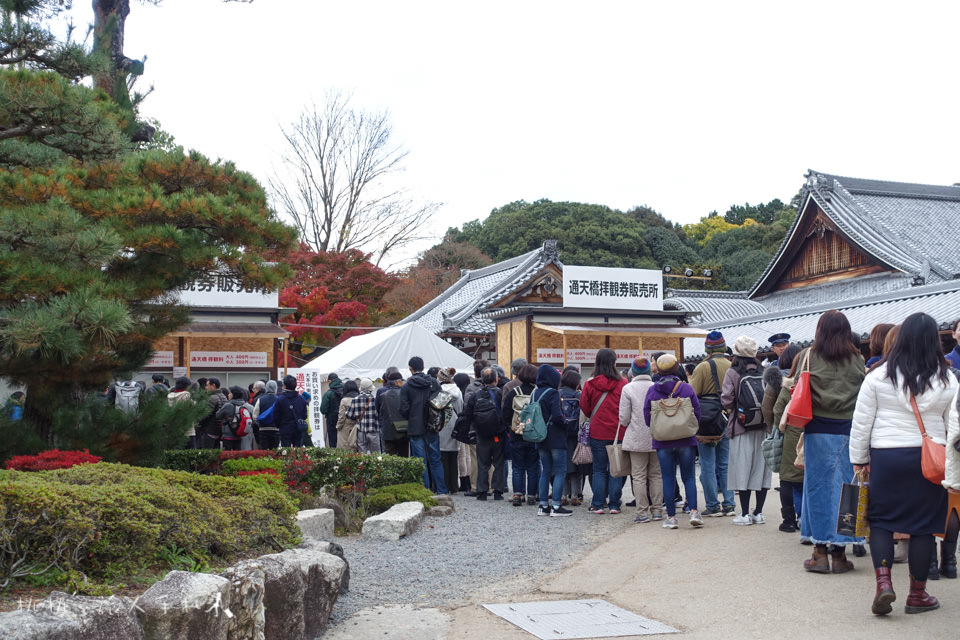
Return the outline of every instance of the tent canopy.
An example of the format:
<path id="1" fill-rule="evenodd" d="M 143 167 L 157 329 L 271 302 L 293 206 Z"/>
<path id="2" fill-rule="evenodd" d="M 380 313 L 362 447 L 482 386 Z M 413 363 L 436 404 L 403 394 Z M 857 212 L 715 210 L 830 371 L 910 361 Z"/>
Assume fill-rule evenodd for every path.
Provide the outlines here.
<path id="1" fill-rule="evenodd" d="M 397 366 L 406 378 L 409 374 L 407 364 L 411 357 L 416 356 L 423 358 L 426 370 L 433 366 L 454 368 L 472 374 L 474 359 L 413 321 L 402 325 L 389 327 L 367 334 L 352 337 L 313 360 L 303 365 L 302 369 L 316 370 L 322 374 L 337 373 L 342 379 L 364 377 L 377 380 L 389 366 Z"/>

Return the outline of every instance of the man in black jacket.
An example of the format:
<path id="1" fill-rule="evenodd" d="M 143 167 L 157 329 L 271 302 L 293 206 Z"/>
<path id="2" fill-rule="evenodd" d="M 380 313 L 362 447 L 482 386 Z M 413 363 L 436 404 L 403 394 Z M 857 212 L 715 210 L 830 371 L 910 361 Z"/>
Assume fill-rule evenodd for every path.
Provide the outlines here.
<path id="1" fill-rule="evenodd" d="M 419 457 L 424 460 L 425 467 L 424 478 L 425 487 L 430 488 L 432 479 L 437 494 L 447 494 L 448 490 L 445 484 L 439 447 L 439 435 L 426 430 L 426 418 L 429 400 L 432 395 L 441 389 L 439 381 L 424 374 L 424 364 L 422 358 L 413 356 L 408 363 L 411 375 L 400 389 L 400 415 L 408 420 L 408 435 L 410 442 L 411 457 Z"/>
<path id="2" fill-rule="evenodd" d="M 495 500 L 502 500 L 506 489 L 506 470 L 504 450 L 507 429 L 502 424 L 502 394 L 498 385 L 499 376 L 491 366 L 482 370 L 479 378 L 483 385 L 480 390 L 476 391 L 465 404 L 463 416 L 472 423 L 477 436 L 476 448 L 478 461 L 477 500 L 486 500 L 490 482 L 490 467 L 493 466 L 493 487 Z"/>

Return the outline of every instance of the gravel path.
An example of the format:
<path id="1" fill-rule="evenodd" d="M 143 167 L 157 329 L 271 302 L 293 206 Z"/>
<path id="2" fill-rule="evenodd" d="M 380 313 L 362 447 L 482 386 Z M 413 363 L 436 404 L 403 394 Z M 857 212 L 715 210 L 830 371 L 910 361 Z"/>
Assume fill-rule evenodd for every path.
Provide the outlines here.
<path id="1" fill-rule="evenodd" d="M 519 584 L 534 584 L 544 576 L 553 573 L 599 543 L 632 525 L 633 509 L 629 508 L 618 516 L 589 514 L 586 506 L 571 507 L 575 515 L 563 518 L 537 517 L 535 506 L 513 507 L 510 501 L 482 501 L 457 495 L 453 498 L 457 510 L 449 517 L 425 517 L 420 532 L 395 542 L 367 541 L 359 537 L 339 538 L 335 541 L 342 545 L 351 570 L 350 592 L 339 597 L 330 619 L 331 626 L 342 622 L 364 607 L 393 604 L 409 604 L 425 607 L 465 605 L 501 591 L 512 591 Z M 630 499 L 625 491 L 624 501 Z"/>

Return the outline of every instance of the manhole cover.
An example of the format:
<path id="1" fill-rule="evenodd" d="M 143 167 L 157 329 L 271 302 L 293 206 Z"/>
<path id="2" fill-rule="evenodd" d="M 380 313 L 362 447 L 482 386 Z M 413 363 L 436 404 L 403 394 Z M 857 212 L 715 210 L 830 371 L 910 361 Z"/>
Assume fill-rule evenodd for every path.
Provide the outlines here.
<path id="1" fill-rule="evenodd" d="M 562 601 L 509 603 L 505 604 L 488 604 L 482 605 L 493 613 L 541 639 L 603 638 L 674 633 L 679 631 L 657 621 L 640 616 L 602 600 L 601 599 Z"/>

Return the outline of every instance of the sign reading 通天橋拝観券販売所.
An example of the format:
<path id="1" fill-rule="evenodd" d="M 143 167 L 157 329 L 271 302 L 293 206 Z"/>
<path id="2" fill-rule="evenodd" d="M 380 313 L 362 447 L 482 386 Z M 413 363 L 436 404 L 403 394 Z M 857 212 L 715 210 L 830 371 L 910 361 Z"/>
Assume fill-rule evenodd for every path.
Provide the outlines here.
<path id="1" fill-rule="evenodd" d="M 569 308 L 580 308 L 663 311 L 663 297 L 662 274 L 657 270 L 579 266 L 563 265 L 563 306 Z"/>

